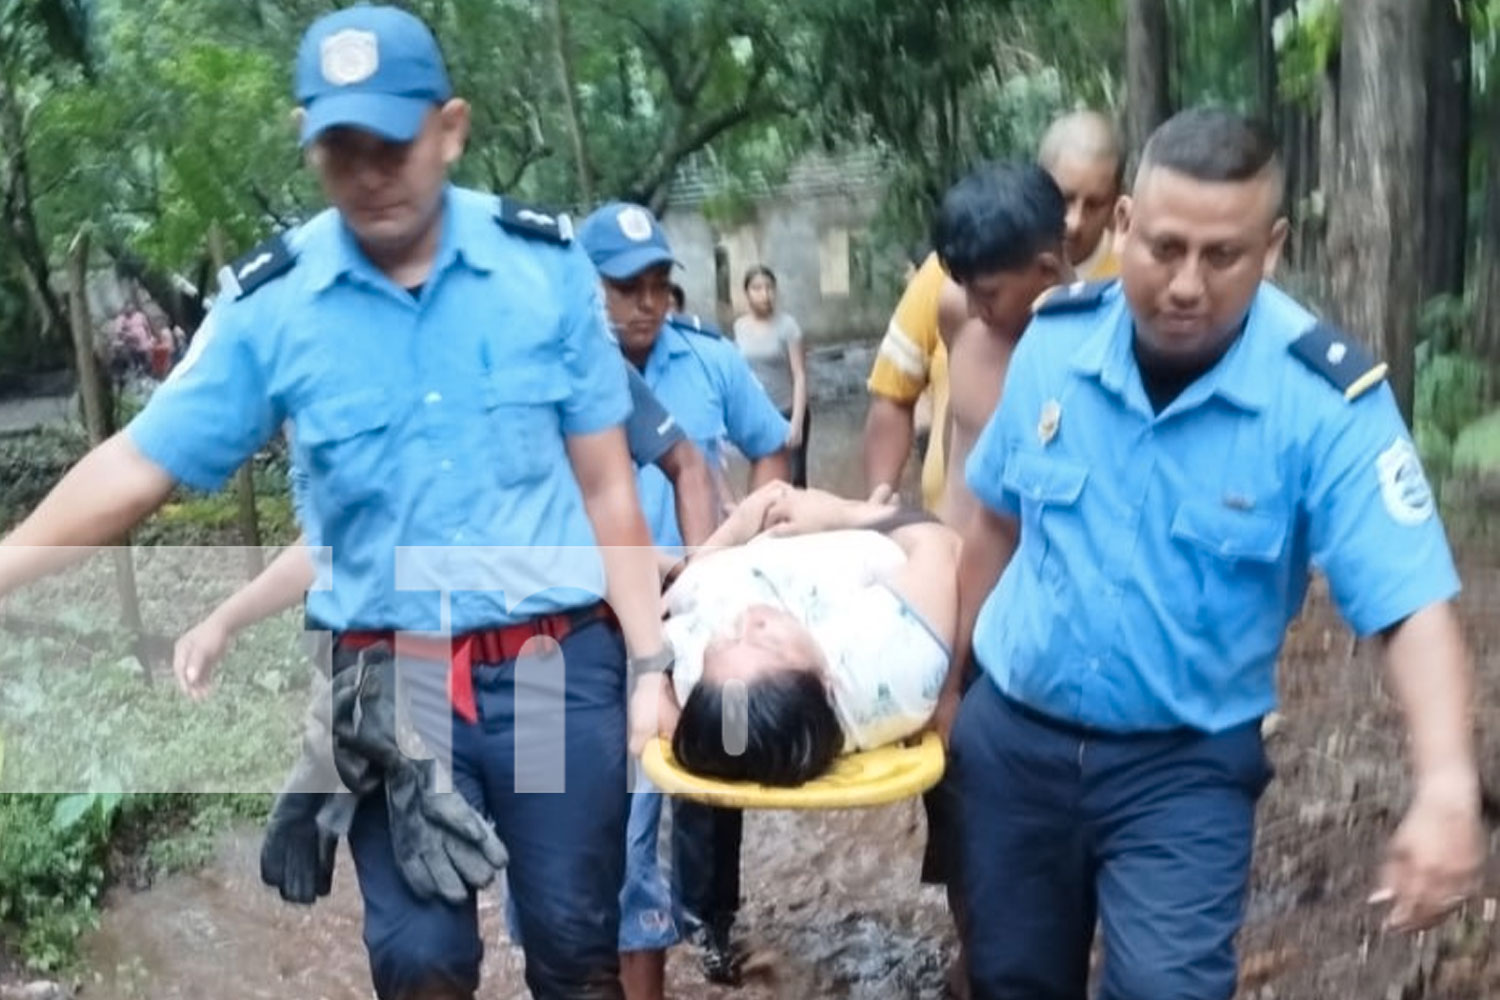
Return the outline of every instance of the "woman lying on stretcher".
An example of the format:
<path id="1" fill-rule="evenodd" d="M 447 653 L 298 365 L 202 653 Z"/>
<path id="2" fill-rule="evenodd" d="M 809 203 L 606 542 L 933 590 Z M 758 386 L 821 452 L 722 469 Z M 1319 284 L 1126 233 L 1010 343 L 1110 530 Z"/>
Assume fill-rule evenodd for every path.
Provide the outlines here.
<path id="1" fill-rule="evenodd" d="M 661 717 L 678 763 L 688 771 L 714 778 L 787 786 L 803 784 L 828 771 L 838 754 L 890 744 L 921 731 L 934 710 L 948 667 L 957 614 L 958 535 L 930 518 L 881 503 L 845 500 L 828 493 L 772 483 L 746 498 L 702 550 L 692 556 L 665 596 L 667 635 L 677 653 L 671 693 L 664 695 Z"/>

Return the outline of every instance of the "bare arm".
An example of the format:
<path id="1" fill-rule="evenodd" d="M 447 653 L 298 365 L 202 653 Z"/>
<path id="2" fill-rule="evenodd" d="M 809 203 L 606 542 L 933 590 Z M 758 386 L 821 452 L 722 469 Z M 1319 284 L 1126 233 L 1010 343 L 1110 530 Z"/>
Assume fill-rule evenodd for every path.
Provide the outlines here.
<path id="1" fill-rule="evenodd" d="M 799 337 L 788 344 L 788 358 L 793 386 L 793 399 L 792 412 L 790 420 L 791 432 L 794 437 L 800 437 L 802 427 L 808 403 L 806 364 L 806 342 Z"/>
<path id="2" fill-rule="evenodd" d="M 660 587 L 654 549 L 639 502 L 634 471 L 622 429 L 612 428 L 595 433 L 568 437 L 567 446 L 571 464 L 583 496 L 586 511 L 601 550 L 606 576 L 606 600 L 620 623 L 628 652 L 635 657 L 655 655 L 664 649 L 659 600 Z M 661 708 L 669 684 L 664 673 L 642 674 L 630 696 L 630 747 L 638 754 L 648 739 L 660 732 Z"/>
<path id="3" fill-rule="evenodd" d="M 907 561 L 888 583 L 951 645 L 956 628 L 957 594 L 955 579 L 959 556 L 959 534 L 943 525 L 926 519 L 892 528 L 883 527 L 903 513 L 882 502 L 847 499 L 817 489 L 785 490 L 773 495 L 760 520 L 766 533 L 782 537 L 830 531 L 881 527 L 902 549 Z M 758 530 L 747 524 L 739 529 L 748 537 Z"/>
<path id="4" fill-rule="evenodd" d="M 973 631 L 980 609 L 999 581 L 1016 548 L 1019 529 L 1018 522 L 977 504 L 962 536 L 961 554 L 958 565 L 958 614 L 952 659 L 943 697 L 956 700 L 961 692 L 963 679 L 972 650 Z"/>
<path id="5" fill-rule="evenodd" d="M 303 537 L 287 547 L 254 579 L 224 601 L 199 623 L 182 635 L 174 647 L 173 670 L 182 692 L 197 701 L 207 697 L 214 672 L 236 634 L 253 624 L 296 605 L 314 584 L 316 572 Z"/>
<path id="6" fill-rule="evenodd" d="M 658 588 L 652 542 L 639 504 L 634 473 L 622 433 L 617 427 L 600 432 L 568 437 L 567 446 L 571 464 L 582 493 L 585 509 L 602 552 L 606 575 L 607 600 L 619 621 L 632 656 L 650 655 L 662 649 L 662 641 L 657 596 Z"/>
<path id="7" fill-rule="evenodd" d="M 789 467 L 787 455 L 784 449 L 753 461 L 750 467 L 750 488 L 752 492 L 770 483 L 787 480 L 789 473 Z"/>
<path id="8" fill-rule="evenodd" d="M 1387 922 L 1396 928 L 1415 929 L 1432 925 L 1475 889 L 1484 851 L 1479 816 L 1479 780 L 1474 754 L 1472 713 L 1473 683 L 1471 661 L 1452 605 L 1444 602 L 1415 613 L 1385 636 L 1385 657 L 1392 685 L 1409 727 L 1415 793 L 1410 810 L 1393 840 L 1376 900 L 1395 900 Z"/>
<path id="9" fill-rule="evenodd" d="M 706 460 L 701 451 L 685 438 L 672 447 L 657 463 L 672 482 L 678 527 L 685 545 L 691 547 L 703 544 L 712 533 L 718 520 L 717 516 L 713 480 Z"/>
<path id="10" fill-rule="evenodd" d="M 260 574 L 216 608 L 210 615 L 230 633 L 236 632 L 299 604 L 315 582 L 316 570 L 306 547 L 306 538 L 299 538 L 297 542 L 284 548 Z"/>
<path id="11" fill-rule="evenodd" d="M 26 584 L 87 558 L 90 548 L 118 540 L 168 499 L 176 483 L 164 470 L 145 457 L 126 435 L 119 433 L 93 450 L 68 472 L 33 513 L 0 543 L 0 597 Z"/>
<path id="12" fill-rule="evenodd" d="M 966 484 L 964 469 L 972 448 L 998 407 L 1012 350 L 1010 341 L 990 331 L 979 319 L 964 319 L 950 342 L 950 389 L 945 457 L 947 464 L 943 498 L 940 514 L 945 523 L 960 529 L 969 524 L 979 504 Z"/>
<path id="13" fill-rule="evenodd" d="M 956 635 L 958 620 L 958 591 L 956 579 L 961 550 L 959 535 L 945 525 L 934 523 L 905 525 L 889 535 L 901 545 L 908 559 L 889 584 L 952 649 Z"/>
<path id="14" fill-rule="evenodd" d="M 867 490 L 872 492 L 881 485 L 889 486 L 893 491 L 899 487 L 903 470 L 913 446 L 915 418 L 915 404 L 901 402 L 879 395 L 871 395 L 863 436 L 863 463 Z"/>

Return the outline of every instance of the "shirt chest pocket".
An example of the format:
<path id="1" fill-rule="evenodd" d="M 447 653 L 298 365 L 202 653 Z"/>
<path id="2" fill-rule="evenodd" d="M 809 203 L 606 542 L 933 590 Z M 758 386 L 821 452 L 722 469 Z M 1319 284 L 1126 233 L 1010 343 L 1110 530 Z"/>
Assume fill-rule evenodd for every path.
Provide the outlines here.
<path id="1" fill-rule="evenodd" d="M 569 391 L 569 379 L 561 365 L 534 364 L 507 368 L 485 377 L 481 390 L 483 417 L 481 432 L 484 439 L 476 454 L 487 455 L 491 472 L 500 486 L 514 485 L 539 478 L 564 457 L 560 408 Z"/>
<path id="2" fill-rule="evenodd" d="M 1184 613 L 1195 607 L 1194 618 L 1199 625 L 1232 635 L 1277 617 L 1287 582 L 1286 553 L 1291 521 L 1285 509 L 1273 506 L 1244 511 L 1206 500 L 1184 502 L 1173 517 L 1170 530 L 1174 544 L 1187 562 L 1187 577 L 1195 586 L 1198 599 L 1181 602 Z"/>
<path id="3" fill-rule="evenodd" d="M 316 401 L 294 417 L 294 432 L 307 465 L 312 498 L 316 501 L 320 494 L 331 500 L 337 509 L 322 514 L 334 514 L 383 496 L 390 480 L 394 459 L 390 428 L 392 419 L 390 398 L 374 391 L 359 391 Z"/>
<path id="4" fill-rule="evenodd" d="M 1082 528 L 1079 504 L 1088 476 L 1088 467 L 1065 459 L 1017 451 L 1007 459 L 1002 479 L 1004 489 L 1018 498 L 1021 514 L 1020 555 L 1028 559 L 1042 580 L 1052 586 L 1060 585 L 1065 569 L 1062 556 L 1063 548 L 1070 536 L 1081 536 Z"/>

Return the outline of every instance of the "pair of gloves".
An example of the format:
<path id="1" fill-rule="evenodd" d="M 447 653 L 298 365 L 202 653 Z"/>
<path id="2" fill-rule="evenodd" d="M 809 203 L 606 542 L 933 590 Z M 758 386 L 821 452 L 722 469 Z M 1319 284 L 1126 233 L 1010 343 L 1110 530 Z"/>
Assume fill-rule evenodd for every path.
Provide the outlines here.
<path id="1" fill-rule="evenodd" d="M 260 854 L 262 882 L 279 889 L 283 900 L 308 906 L 330 892 L 338 840 L 347 834 L 360 798 L 383 791 L 395 857 L 402 875 L 412 892 L 423 900 L 437 898 L 456 905 L 491 882 L 509 859 L 493 828 L 455 791 L 438 791 L 443 776 L 435 759 L 417 759 L 422 747 L 403 748 L 397 717 L 396 661 L 387 645 L 377 645 L 361 652 L 353 664 L 335 672 L 332 681 L 312 707 L 304 737 L 303 753 L 273 807 Z M 328 792 L 342 785 L 348 792 Z"/>

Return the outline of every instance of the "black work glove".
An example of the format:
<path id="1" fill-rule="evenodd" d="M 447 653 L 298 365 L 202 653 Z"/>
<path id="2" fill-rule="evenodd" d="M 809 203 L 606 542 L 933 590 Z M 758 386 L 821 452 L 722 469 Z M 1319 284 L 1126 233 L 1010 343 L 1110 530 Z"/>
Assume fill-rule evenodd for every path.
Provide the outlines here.
<path id="1" fill-rule="evenodd" d="M 493 829 L 458 792 L 433 791 L 438 773 L 436 761 L 425 760 L 386 774 L 386 797 L 394 854 L 405 881 L 415 894 L 424 899 L 439 897 L 452 904 L 462 904 L 471 894 L 489 885 L 508 862 L 508 854 Z"/>
<path id="2" fill-rule="evenodd" d="M 394 853 L 404 879 L 415 894 L 424 899 L 439 897 L 457 905 L 473 892 L 489 884 L 508 861 L 508 855 L 492 828 L 457 791 L 438 791 L 440 778 L 446 777 L 435 760 L 419 758 L 426 752 L 414 735 L 398 736 L 396 665 L 388 647 L 382 644 L 363 651 L 354 665 L 336 674 L 333 689 L 334 762 L 348 788 L 361 793 L 383 778 Z"/>
<path id="3" fill-rule="evenodd" d="M 331 735 L 332 689 L 324 688 L 311 706 L 305 723 L 302 753 L 275 802 L 267 824 L 260 855 L 261 881 L 278 889 L 284 901 L 309 906 L 330 893 L 338 840 L 347 833 L 356 801 L 352 795 L 335 792 L 341 784 L 332 758 Z"/>
<path id="4" fill-rule="evenodd" d="M 338 838 L 330 836 L 321 829 L 317 821 L 318 814 L 332 798 L 327 793 L 283 792 L 277 798 L 268 821 L 260 855 L 260 871 L 262 882 L 279 889 L 282 900 L 299 905 L 311 905 L 331 891 Z"/>
<path id="5" fill-rule="evenodd" d="M 333 748 L 334 763 L 345 786 L 355 792 L 368 792 L 386 772 L 401 769 L 422 753 L 414 738 L 409 735 L 410 755 L 402 746 L 398 733 L 396 662 L 387 644 L 380 644 L 361 651 L 353 664 L 335 673 L 331 685 Z"/>

